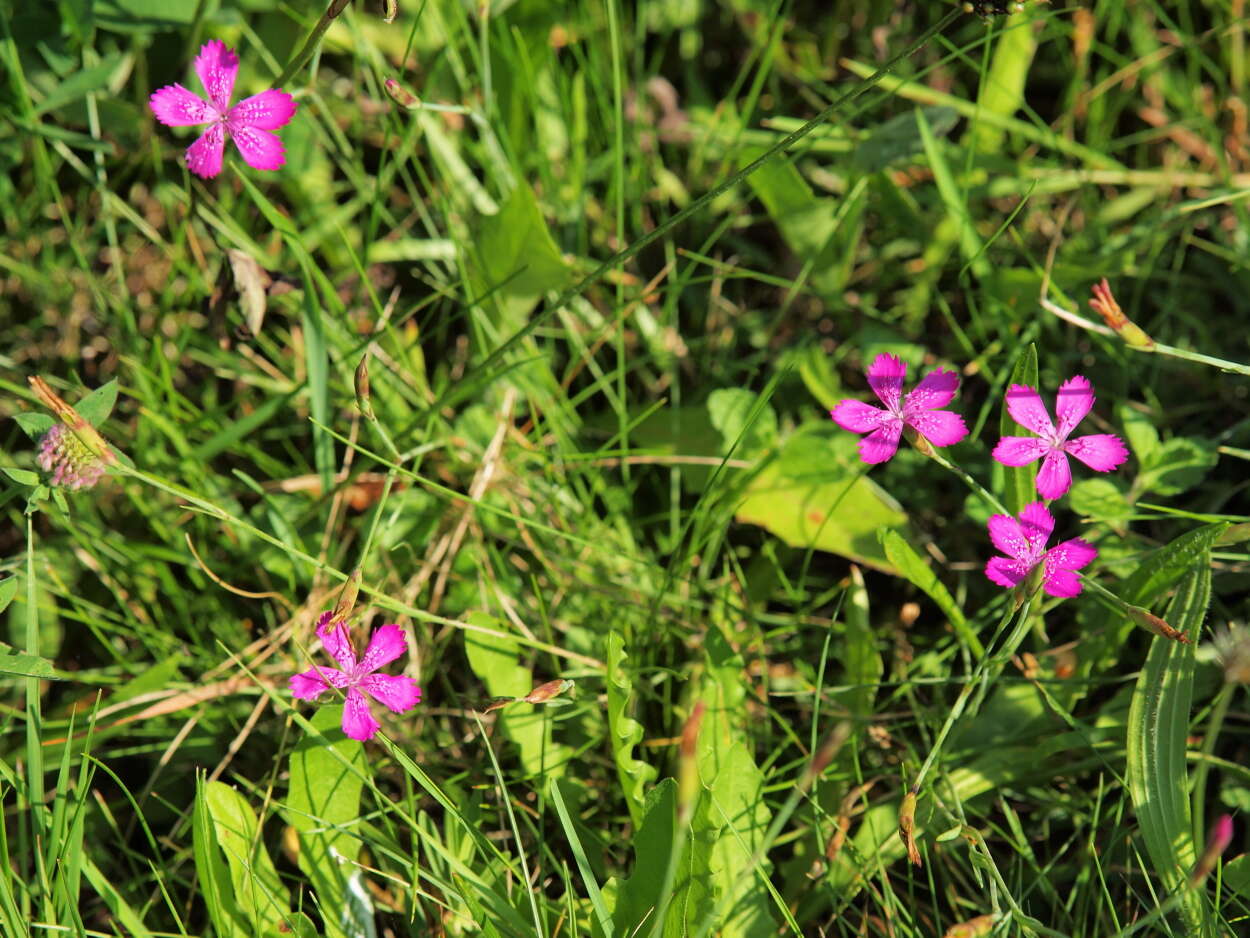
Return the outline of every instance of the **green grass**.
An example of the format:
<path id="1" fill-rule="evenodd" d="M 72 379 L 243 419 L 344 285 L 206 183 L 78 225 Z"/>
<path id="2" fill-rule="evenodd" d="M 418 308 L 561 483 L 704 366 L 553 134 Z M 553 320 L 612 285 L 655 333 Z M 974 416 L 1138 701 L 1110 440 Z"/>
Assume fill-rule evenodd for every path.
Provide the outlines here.
<path id="1" fill-rule="evenodd" d="M 3 479 L 0 683 L 0 934 L 166 936 L 931 936 L 975 919 L 992 935 L 1249 934 L 1250 698 L 1210 654 L 1210 637 L 1249 617 L 1245 468 L 1250 449 L 1245 5 L 1237 0 L 1029 5 L 1025 14 L 986 23 L 942 1 L 664 0 L 401 1 L 394 24 L 369 0 L 320 29 L 321 0 L 62 0 L 0 7 L 0 415 Z M 1061 603 L 1039 594 L 1020 605 L 984 577 L 990 504 L 959 473 L 1014 511 L 1032 498 L 1032 475 L 993 464 L 1008 383 L 1035 379 L 1045 395 L 1079 372 L 1099 395 L 1084 432 L 1118 432 L 1133 456 L 1109 477 L 1083 470 L 1055 509 L 1058 539 L 1083 536 L 1100 549 L 1089 578 L 1192 638 L 1190 646 L 1152 635 L 1094 588 Z M 153 121 L 148 94 L 175 81 L 199 91 L 189 61 L 213 37 L 240 51 L 240 94 L 282 83 L 299 101 L 281 172 L 257 173 L 232 154 L 214 181 L 190 176 L 181 155 L 194 136 Z M 425 700 L 363 747 L 342 736 L 337 705 L 293 702 L 286 678 L 324 660 L 312 627 L 359 568 L 359 623 L 403 625 L 410 654 L 387 670 L 416 678 Z M 862 369 L 887 350 L 918 372 L 956 368 L 969 438 L 942 453 L 956 473 L 910 448 L 869 471 L 826 411 L 844 397 L 870 399 Z M 125 459 L 91 492 L 48 491 L 35 464 L 35 374 L 90 417 Z M 1157 347 L 1143 352 L 1105 330 L 1085 302 L 1100 277 Z M 1187 883 L 1211 823 L 1233 812 L 1235 839 L 1205 883 Z M 487 706 L 561 677 L 573 686 L 547 703 Z M 915 786 L 917 867 L 898 836 L 900 804 Z M 370 418 L 354 377 L 368 359 Z M 267 273 L 249 296 L 240 277 L 252 264 Z"/>

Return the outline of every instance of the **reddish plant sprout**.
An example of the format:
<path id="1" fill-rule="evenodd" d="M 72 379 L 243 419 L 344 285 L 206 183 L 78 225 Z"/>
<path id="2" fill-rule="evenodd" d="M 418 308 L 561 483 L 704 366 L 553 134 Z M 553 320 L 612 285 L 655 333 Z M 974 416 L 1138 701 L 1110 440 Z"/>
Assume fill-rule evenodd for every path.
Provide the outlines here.
<path id="1" fill-rule="evenodd" d="M 985 574 L 993 582 L 1006 588 L 1013 588 L 1026 581 L 1036 568 L 1041 567 L 1042 587 L 1047 594 L 1061 599 L 1078 595 L 1082 588 L 1077 571 L 1086 566 L 1097 557 L 1097 549 L 1080 538 L 1068 540 L 1048 550 L 1046 545 L 1054 528 L 1054 519 L 1043 503 L 1033 502 L 1024 507 L 1018 518 L 1001 514 L 991 516 L 988 522 L 989 535 L 994 547 L 1007 556 L 994 556 L 986 563 Z"/>
<path id="2" fill-rule="evenodd" d="M 1060 386 L 1055 405 L 1058 426 L 1053 423 L 1036 389 L 1022 385 L 1012 385 L 1006 393 L 1007 408 L 1013 420 L 1035 433 L 1036 437 L 1005 436 L 1001 438 L 992 453 L 994 459 L 1004 465 L 1018 467 L 1043 459 L 1036 480 L 1037 493 L 1048 500 L 1060 497 L 1071 488 L 1072 478 L 1067 456 L 1073 456 L 1095 471 L 1109 472 L 1127 460 L 1128 452 L 1123 442 L 1114 434 L 1095 434 L 1069 439 L 1070 434 L 1091 410 L 1095 400 L 1090 382 L 1078 374 Z"/>
<path id="3" fill-rule="evenodd" d="M 276 170 L 285 164 L 284 148 L 278 136 L 271 132 L 290 122 L 298 106 L 291 96 L 279 89 L 270 89 L 231 105 L 230 101 L 239 66 L 237 55 L 218 39 L 203 45 L 195 61 L 195 69 L 209 97 L 205 100 L 179 84 L 162 87 L 150 96 L 150 107 L 158 120 L 169 126 L 194 126 L 209 124 L 208 128 L 186 151 L 188 169 L 205 179 L 215 177 L 221 170 L 226 136 L 231 136 L 248 166 L 261 170 Z"/>
<path id="4" fill-rule="evenodd" d="M 886 409 L 851 399 L 841 401 L 829 414 L 839 427 L 855 433 L 868 434 L 859 443 L 861 461 L 870 464 L 878 464 L 889 460 L 895 453 L 905 424 L 934 446 L 943 447 L 959 442 L 969 433 L 959 414 L 939 409 L 949 404 L 958 388 L 959 380 L 954 372 L 938 368 L 926 375 L 911 392 L 903 396 L 902 389 L 907 367 L 900 359 L 888 354 L 879 354 L 867 369 L 868 384 Z"/>
<path id="5" fill-rule="evenodd" d="M 327 611 L 319 619 L 316 632 L 326 650 L 340 667 L 316 667 L 290 677 L 289 686 L 294 698 L 309 700 L 332 688 L 345 692 L 341 727 L 348 737 L 362 741 L 372 738 L 381 726 L 370 712 L 369 698 L 397 713 L 407 712 L 421 702 L 421 690 L 409 677 L 375 673 L 378 669 L 399 657 L 406 650 L 406 639 L 401 629 L 396 624 L 386 624 L 374 631 L 364 655 L 358 659 L 351 643 L 347 624 Z"/>

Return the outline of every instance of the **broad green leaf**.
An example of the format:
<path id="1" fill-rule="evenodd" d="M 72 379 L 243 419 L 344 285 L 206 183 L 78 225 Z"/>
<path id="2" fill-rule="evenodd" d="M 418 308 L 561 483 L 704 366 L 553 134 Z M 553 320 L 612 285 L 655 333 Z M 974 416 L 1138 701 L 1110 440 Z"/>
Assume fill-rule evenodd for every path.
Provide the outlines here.
<path id="1" fill-rule="evenodd" d="M 971 146 L 980 153 L 996 153 L 1002 149 L 1006 131 L 1001 122 L 983 117 L 1011 118 L 1025 104 L 1024 93 L 1026 80 L 1037 49 L 1037 32 L 1023 22 L 1024 16 L 1015 16 L 1011 21 L 1015 28 L 1006 28 L 999 30 L 989 69 L 982 82 L 977 102 L 976 111 L 971 119 L 969 134 Z"/>
<path id="2" fill-rule="evenodd" d="M 1197 891 L 1187 888 L 1186 881 L 1197 859 L 1190 813 L 1186 752 L 1191 713 L 1195 647 L 1210 600 L 1211 579 L 1209 553 L 1201 550 L 1185 573 L 1164 618 L 1191 641 L 1191 645 L 1155 636 L 1133 693 L 1126 743 L 1126 780 L 1148 855 L 1164 896 L 1180 895 L 1180 913 L 1190 934 L 1215 935 L 1206 899 Z"/>
<path id="3" fill-rule="evenodd" d="M 776 159 L 763 165 L 747 178 L 747 183 L 778 227 L 787 245 L 803 261 L 819 261 L 836 229 L 836 203 L 833 198 L 816 196 L 793 162 L 783 159 Z M 743 167 L 758 157 L 764 150 L 757 148 L 747 148 L 739 151 L 738 164 Z"/>
<path id="4" fill-rule="evenodd" d="M 1148 460 L 1143 461 L 1142 469 L 1133 486 L 1140 491 L 1148 491 L 1167 496 L 1179 494 L 1197 485 L 1218 461 L 1216 447 L 1206 440 L 1179 437 L 1168 440 L 1156 449 Z"/>
<path id="5" fill-rule="evenodd" d="M 1224 865 L 1222 873 L 1223 884 L 1229 891 L 1237 895 L 1245 902 L 1250 902 L 1250 854 L 1243 854 L 1234 858 Z"/>
<path id="6" fill-rule="evenodd" d="M 1140 563 L 1135 573 L 1127 579 L 1116 592 L 1126 601 L 1136 605 L 1147 606 L 1183 577 L 1203 558 L 1208 557 L 1211 547 L 1228 527 L 1226 523 L 1221 522 L 1202 526 L 1184 534 L 1147 555 Z"/>
<path id="7" fill-rule="evenodd" d="M 93 11 L 98 25 L 103 28 L 119 32 L 134 33 L 151 33 L 185 27 L 194 22 L 198 5 L 197 0 L 96 0 Z"/>
<path id="8" fill-rule="evenodd" d="M 641 927 L 646 934 L 660 904 L 668 867 L 672 860 L 676 830 L 676 781 L 666 777 L 647 793 L 640 823 L 635 831 L 632 842 L 634 860 L 631 875 L 619 884 L 613 918 L 616 934 L 628 936 L 638 934 Z M 675 912 L 670 905 L 668 914 Z"/>
<path id="9" fill-rule="evenodd" d="M 18 578 L 15 576 L 8 576 L 4 580 L 0 580 L 0 613 L 5 610 L 15 597 L 18 583 Z"/>
<path id="10" fill-rule="evenodd" d="M 25 412 L 13 415 L 14 420 L 28 437 L 33 440 L 38 440 L 59 421 L 44 412 Z"/>
<path id="11" fill-rule="evenodd" d="M 563 775 L 571 753 L 567 746 L 555 744 L 552 739 L 552 727 L 550 715 L 544 708 L 525 703 L 511 703 L 497 712 L 498 726 L 505 737 L 517 745 L 523 767 L 529 775 Z M 515 640 L 504 634 L 495 635 L 467 629 L 464 634 L 466 652 L 472 671 L 484 682 L 491 697 L 524 697 L 537 684 L 531 670 L 520 663 L 520 647 Z M 467 617 L 470 623 L 498 633 L 507 633 L 508 626 L 488 614 L 474 612 Z"/>
<path id="12" fill-rule="evenodd" d="M 199 780 L 194 814 L 197 867 L 207 899 L 223 906 L 214 915 L 214 923 L 225 934 L 254 936 L 290 928 L 290 896 L 281 882 L 261 839 L 257 818 L 243 795 L 224 783 Z M 202 867 L 201 853 L 212 854 Z"/>
<path id="13" fill-rule="evenodd" d="M 1003 481 L 1002 498 L 1004 504 L 1013 515 L 1018 515 L 1025 505 L 1037 499 L 1035 483 L 1035 470 L 1034 466 L 1008 467 L 996 463 L 996 472 L 1001 472 Z M 1037 389 L 1039 382 L 1037 348 L 1031 343 L 1017 359 L 1007 383 L 1007 390 L 1016 383 Z M 1016 423 L 1010 416 L 1004 400 L 1001 404 L 1000 425 L 1000 436 L 1031 436 L 1030 432 Z"/>
<path id="14" fill-rule="evenodd" d="M 708 670 L 700 693 L 706 709 L 697 747 L 698 774 L 704 788 L 691 821 L 691 838 L 709 842 L 708 875 L 716 934 L 725 938 L 762 938 L 776 934 L 776 924 L 769 912 L 772 902 L 766 883 L 770 865 L 766 858 L 756 858 L 772 816 L 763 797 L 764 776 L 753 758 L 745 711 L 746 673 L 741 657 L 734 652 L 718 627 L 707 633 Z"/>
<path id="15" fill-rule="evenodd" d="M 1094 521 L 1105 523 L 1117 528 L 1124 528 L 1133 514 L 1133 507 L 1128 501 L 1124 493 L 1118 485 L 1110 479 L 1100 478 L 1086 478 L 1072 485 L 1069 495 L 1070 505 L 1073 511 Z"/>
<path id="16" fill-rule="evenodd" d="M 850 571 L 851 582 L 842 606 L 842 617 L 845 634 L 842 658 L 844 682 L 849 688 L 838 696 L 851 716 L 863 720 L 871 718 L 878 686 L 884 670 L 883 660 L 877 646 L 877 634 L 872 628 L 869 616 L 869 598 L 862 574 L 857 566 L 852 565 Z"/>
<path id="17" fill-rule="evenodd" d="M 772 449 L 777 444 L 778 432 L 777 417 L 771 406 L 752 391 L 736 388 L 715 390 L 709 396 L 707 405 L 710 420 L 722 438 L 722 452 L 740 459 L 751 458 Z"/>
<path id="18" fill-rule="evenodd" d="M 33 113 L 37 115 L 52 111 L 79 100 L 89 93 L 104 90 L 108 84 L 111 77 L 117 72 L 122 61 L 122 54 L 113 53 L 104 57 L 99 63 L 72 73 L 55 85 L 48 95 L 35 105 Z"/>
<path id="19" fill-rule="evenodd" d="M 564 287 L 570 279 L 570 272 L 550 233 L 530 186 L 522 182 L 515 187 L 497 214 L 480 216 L 474 230 L 472 244 L 467 258 L 473 295 L 484 309 L 496 311 L 489 319 L 496 334 L 485 338 L 485 351 L 490 351 L 500 342 L 521 328 L 537 302 L 549 292 Z"/>
<path id="20" fill-rule="evenodd" d="M 888 167 L 891 163 L 923 153 L 923 144 L 914 114 L 910 111 L 905 111 L 874 127 L 857 143 L 851 155 L 851 163 L 860 172 L 875 173 Z M 931 106 L 916 109 L 922 111 L 934 137 L 946 137 L 960 120 L 958 113 L 954 108 L 943 106 Z"/>
<path id="21" fill-rule="evenodd" d="M 40 482 L 40 478 L 39 474 L 32 471 L 10 467 L 0 467 L 0 471 L 19 484 L 29 486 L 37 486 Z"/>
<path id="22" fill-rule="evenodd" d="M 66 676 L 56 670 L 52 662 L 45 658 L 22 653 L 0 642 L 0 674 L 6 675 L 37 678 L 51 680 L 65 680 Z M 0 596 L 0 609 L 4 608 L 12 600 L 17 578 L 11 576 L 7 582 L 15 585 L 8 590 L 8 598 Z"/>
<path id="23" fill-rule="evenodd" d="M 897 572 L 884 552 L 876 533 L 882 527 L 904 528 L 908 517 L 882 489 L 864 475 L 862 467 L 849 468 L 838 457 L 840 449 L 854 454 L 855 440 L 849 435 L 840 443 L 818 432 L 799 432 L 787 440 L 778 459 L 767 466 L 752 480 L 735 512 L 736 521 L 762 526 L 790 546 L 824 550 L 889 573 Z"/>
<path id="24" fill-rule="evenodd" d="M 85 396 L 73 406 L 80 416 L 95 428 L 101 426 L 113 410 L 118 396 L 118 381 L 114 379 L 97 388 Z"/>
<path id="25" fill-rule="evenodd" d="M 634 749 L 643 738 L 644 729 L 630 714 L 634 695 L 631 675 L 627 665 L 626 645 L 620 633 L 614 630 L 608 636 L 607 659 L 607 709 L 609 737 L 627 807 L 635 829 L 641 824 L 645 801 L 646 786 L 657 776 L 656 768 L 634 757 Z"/>
<path id="26" fill-rule="evenodd" d="M 1125 404 L 1119 404 L 1116 409 L 1116 414 L 1130 448 L 1139 465 L 1144 467 L 1152 462 L 1160 445 L 1160 438 L 1152 418 L 1138 410 Z"/>
<path id="27" fill-rule="evenodd" d="M 285 816 L 299 835 L 298 863 L 312 886 L 328 938 L 353 938 L 367 934 L 367 923 L 354 919 L 360 904 L 350 901 L 348 876 L 360 874 L 355 865 L 362 847 L 354 826 L 360 817 L 360 800 L 367 768 L 363 744 L 338 732 L 343 706 L 323 706 L 311 716 L 311 724 L 324 735 L 305 734 L 292 751 L 289 762 L 290 781 Z"/>
<path id="28" fill-rule="evenodd" d="M 930 597 L 946 615 L 954 629 L 977 657 L 983 655 L 984 649 L 969 625 L 966 618 L 950 593 L 925 561 L 898 531 L 888 528 L 882 528 L 877 532 L 885 554 L 900 575 L 906 578 Z"/>

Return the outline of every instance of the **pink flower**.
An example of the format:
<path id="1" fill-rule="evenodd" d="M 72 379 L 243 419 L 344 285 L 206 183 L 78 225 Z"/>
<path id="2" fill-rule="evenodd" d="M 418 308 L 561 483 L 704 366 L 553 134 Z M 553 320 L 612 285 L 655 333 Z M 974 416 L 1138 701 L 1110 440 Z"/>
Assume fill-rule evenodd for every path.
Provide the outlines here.
<path id="1" fill-rule="evenodd" d="M 209 123 L 209 128 L 185 151 L 189 170 L 203 178 L 210 178 L 221 172 L 226 133 L 231 136 L 247 164 L 255 169 L 276 170 L 284 164 L 284 148 L 277 135 L 269 132 L 286 125 L 298 107 L 290 95 L 278 89 L 270 89 L 243 100 L 231 107 L 229 103 L 238 69 L 238 57 L 218 39 L 203 45 L 195 61 L 195 69 L 210 99 L 206 101 L 179 84 L 162 87 L 150 96 L 150 106 L 157 119 L 169 126 L 191 126 Z"/>
<path id="2" fill-rule="evenodd" d="M 330 688 L 346 691 L 341 727 L 348 737 L 359 740 L 370 739 L 380 727 L 370 711 L 367 696 L 399 714 L 411 709 L 421 702 L 421 690 L 409 677 L 373 673 L 400 656 L 406 648 L 406 639 L 398 625 L 386 624 L 375 630 L 363 657 L 358 660 L 351 643 L 347 626 L 343 621 L 331 622 L 333 612 L 326 612 L 319 619 L 316 632 L 326 650 L 342 668 L 316 667 L 291 677 L 288 686 L 297 699 L 314 699 Z"/>
<path id="3" fill-rule="evenodd" d="M 1089 412 L 1095 400 L 1090 382 L 1078 374 L 1062 384 L 1057 395 L 1055 412 L 1059 422 L 1057 428 L 1052 422 L 1038 392 L 1029 386 L 1012 385 L 1006 395 L 1007 408 L 1013 420 L 1035 433 L 1037 437 L 1003 436 L 992 453 L 994 459 L 1007 466 L 1023 466 L 1039 458 L 1044 459 L 1036 480 L 1037 493 L 1047 500 L 1061 497 L 1071 486 L 1071 473 L 1067 458 L 1070 454 L 1097 472 L 1109 472 L 1127 460 L 1128 452 L 1123 442 L 1113 434 L 1095 434 L 1068 440 L 1069 435 Z"/>
<path id="4" fill-rule="evenodd" d="M 74 490 L 93 487 L 105 473 L 105 463 L 82 443 L 71 429 L 64 424 L 58 423 L 51 427 L 41 439 L 37 462 L 46 471 L 52 473 L 51 485 L 64 487 Z"/>
<path id="5" fill-rule="evenodd" d="M 959 414 L 938 410 L 951 402 L 959 383 L 955 372 L 939 369 L 932 371 L 907 395 L 900 395 L 907 366 L 891 354 L 879 354 L 867 369 L 868 384 L 884 406 L 884 410 L 856 400 L 842 400 L 829 414 L 841 428 L 852 432 L 869 434 L 859 444 L 860 457 L 865 463 L 876 464 L 889 460 L 896 451 L 904 424 L 910 426 L 934 446 L 943 447 L 959 442 L 969 433 Z"/>
<path id="6" fill-rule="evenodd" d="M 1039 564 L 1043 564 L 1043 589 L 1051 596 L 1065 598 L 1079 594 L 1082 588 L 1076 572 L 1097 558 L 1097 549 L 1080 538 L 1065 541 L 1046 551 L 1045 546 L 1054 528 L 1054 519 L 1042 502 L 1033 502 L 1023 507 L 1018 520 L 1009 515 L 992 515 L 987 523 L 992 544 L 1007 557 L 995 556 L 986 563 L 985 574 L 990 580 L 1003 587 L 1012 588 L 1022 583 Z"/>

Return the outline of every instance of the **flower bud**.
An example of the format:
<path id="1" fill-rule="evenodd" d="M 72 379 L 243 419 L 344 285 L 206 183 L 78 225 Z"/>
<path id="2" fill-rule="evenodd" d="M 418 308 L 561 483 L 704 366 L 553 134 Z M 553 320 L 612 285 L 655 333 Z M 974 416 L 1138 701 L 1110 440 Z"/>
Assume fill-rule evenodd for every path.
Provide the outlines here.
<path id="1" fill-rule="evenodd" d="M 898 829 L 899 835 L 906 848 L 909 860 L 914 866 L 922 866 L 922 861 L 914 838 L 915 814 L 917 803 L 917 794 L 915 790 L 911 790 L 905 795 L 899 812 Z"/>
<path id="2" fill-rule="evenodd" d="M 678 820 L 683 824 L 689 821 L 700 790 L 697 760 L 697 741 L 706 706 L 699 700 L 695 705 L 683 728 L 679 746 L 678 785 Z"/>
<path id="3" fill-rule="evenodd" d="M 369 357 L 367 351 L 357 366 L 354 377 L 356 401 L 358 407 L 365 418 L 372 422 L 376 420 L 371 404 L 370 382 L 368 365 Z"/>
<path id="4" fill-rule="evenodd" d="M 1154 340 L 1124 314 L 1112 293 L 1107 279 L 1103 278 L 1100 283 L 1093 286 L 1092 290 L 1094 297 L 1090 302 L 1091 308 L 1100 314 L 1107 325 L 1111 328 L 1130 346 L 1150 351 L 1155 345 Z"/>
<path id="5" fill-rule="evenodd" d="M 1233 823 L 1230 815 L 1224 814 L 1217 819 L 1210 832 L 1207 842 L 1190 878 L 1190 883 L 1195 886 L 1201 883 L 1214 869 L 1220 857 L 1231 841 L 1233 834 Z"/>

